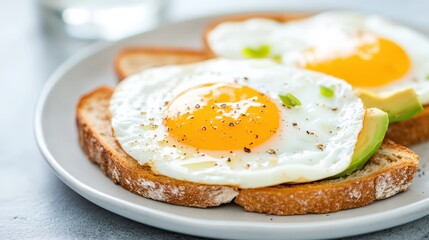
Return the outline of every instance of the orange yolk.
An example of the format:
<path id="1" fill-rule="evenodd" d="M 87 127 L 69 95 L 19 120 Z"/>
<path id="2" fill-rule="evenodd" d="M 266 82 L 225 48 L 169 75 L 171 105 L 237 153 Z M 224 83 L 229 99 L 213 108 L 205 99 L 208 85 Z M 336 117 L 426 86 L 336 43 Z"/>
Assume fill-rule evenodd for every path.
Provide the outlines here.
<path id="1" fill-rule="evenodd" d="M 348 54 L 340 56 L 320 57 L 317 53 L 317 48 L 310 49 L 305 56 L 306 68 L 312 70 L 325 73 L 339 78 L 345 80 L 354 86 L 361 87 L 379 87 L 400 79 L 407 73 L 410 68 L 411 63 L 409 58 L 405 51 L 397 44 L 385 38 L 376 37 L 374 41 L 366 42 L 362 41 L 354 50 Z"/>
<path id="2" fill-rule="evenodd" d="M 164 118 L 169 134 L 180 142 L 197 148 L 209 150 L 232 150 L 243 149 L 248 152 L 253 148 L 263 143 L 271 137 L 278 129 L 280 120 L 278 108 L 269 97 L 249 87 L 237 84 L 225 83 L 216 83 L 214 84 L 206 84 L 190 89 L 176 97 L 167 107 Z"/>

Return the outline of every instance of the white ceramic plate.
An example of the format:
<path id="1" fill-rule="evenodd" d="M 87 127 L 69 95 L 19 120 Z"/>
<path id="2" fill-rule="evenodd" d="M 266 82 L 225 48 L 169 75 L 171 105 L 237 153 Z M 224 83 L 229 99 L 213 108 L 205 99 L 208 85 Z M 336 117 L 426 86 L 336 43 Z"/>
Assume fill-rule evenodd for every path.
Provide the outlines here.
<path id="1" fill-rule="evenodd" d="M 417 176 L 409 191 L 365 207 L 330 214 L 297 216 L 274 216 L 245 212 L 239 207 L 232 204 L 210 209 L 199 209 L 172 205 L 147 199 L 126 191 L 102 174 L 98 167 L 89 162 L 79 147 L 74 115 L 76 102 L 81 95 L 101 85 L 109 85 L 114 86 L 117 80 L 113 68 L 113 59 L 118 52 L 125 47 L 134 46 L 175 46 L 196 48 L 201 46 L 201 32 L 212 18 L 203 18 L 161 27 L 154 31 L 141 34 L 113 44 L 99 44 L 88 49 L 70 60 L 54 73 L 43 90 L 36 110 L 35 129 L 38 144 L 47 161 L 57 174 L 67 185 L 87 199 L 104 208 L 123 216 L 145 224 L 178 232 L 207 237 L 245 239 L 296 239 L 329 238 L 353 235 L 379 230 L 405 223 L 429 214 L 429 175 Z M 428 172 L 427 164 L 429 157 L 429 143 L 414 148 L 422 157 L 422 171 Z"/>

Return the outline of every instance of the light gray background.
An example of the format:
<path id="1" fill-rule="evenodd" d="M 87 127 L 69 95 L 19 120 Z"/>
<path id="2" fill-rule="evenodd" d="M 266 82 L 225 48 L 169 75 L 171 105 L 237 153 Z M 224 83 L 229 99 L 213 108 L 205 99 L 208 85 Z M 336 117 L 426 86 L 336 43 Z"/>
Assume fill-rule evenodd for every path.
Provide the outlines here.
<path id="1" fill-rule="evenodd" d="M 169 232 L 140 224 L 111 213 L 95 205 L 81 197 L 66 186 L 54 175 L 38 150 L 33 135 L 33 124 L 34 106 L 41 88 L 51 73 L 63 62 L 77 51 L 92 42 L 68 39 L 64 36 L 52 33 L 42 28 L 37 11 L 37 2 L 29 0 L 16 0 L 12 1 L 0 1 L 0 239 L 85 239 L 89 238 L 112 239 L 122 238 L 131 239 L 199 239 L 193 237 Z M 301 0 L 286 1 L 252 0 L 172 0 L 170 7 L 167 11 L 167 21 L 176 21 L 210 14 L 248 10 L 308 10 L 343 9 L 358 9 L 382 14 L 412 26 L 429 34 L 429 1 L 374 0 L 323 0 L 319 1 Z M 419 220 L 394 228 L 349 239 L 429 239 L 429 215 Z"/>

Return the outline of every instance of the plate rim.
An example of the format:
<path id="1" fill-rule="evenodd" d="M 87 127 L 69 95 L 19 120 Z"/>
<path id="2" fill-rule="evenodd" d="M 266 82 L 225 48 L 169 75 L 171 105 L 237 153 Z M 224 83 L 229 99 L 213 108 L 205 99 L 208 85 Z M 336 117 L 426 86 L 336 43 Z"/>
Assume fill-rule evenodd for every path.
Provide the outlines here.
<path id="1" fill-rule="evenodd" d="M 226 16 L 231 14 L 205 16 L 162 25 L 150 31 L 137 34 L 114 42 L 100 41 L 83 48 L 60 65 L 50 76 L 44 85 L 39 95 L 34 112 L 34 135 L 39 149 L 48 165 L 53 169 L 56 176 L 77 193 L 93 203 L 109 211 L 144 224 L 171 231 L 205 237 L 240 238 L 242 232 L 250 232 L 260 234 L 275 231 L 274 235 L 284 239 L 284 233 L 297 232 L 310 228 L 315 232 L 323 231 L 326 237 L 343 237 L 372 232 L 400 225 L 422 217 L 429 214 L 429 198 L 394 209 L 383 212 L 351 217 L 344 219 L 308 223 L 302 222 L 287 223 L 265 222 L 245 222 L 225 220 L 196 219 L 153 209 L 121 199 L 112 195 L 106 194 L 81 182 L 63 168 L 56 160 L 49 149 L 43 131 L 43 115 L 46 103 L 53 89 L 67 72 L 73 69 L 83 60 L 107 49 L 128 41 L 133 38 L 138 38 L 162 28 L 168 28 L 180 24 L 188 24 L 192 22 Z M 374 223 L 379 223 L 386 219 L 396 219 L 397 221 L 375 227 Z M 136 209 L 138 214 L 147 214 L 144 221 L 131 211 Z M 154 223 L 153 219 L 171 224 L 162 225 Z M 339 227 L 349 232 L 340 235 Z M 219 227 L 224 228 L 223 236 L 219 235 Z M 127 205 L 130 209 L 121 209 Z M 206 230 L 216 231 L 211 233 Z M 369 231 L 363 230 L 369 228 Z"/>

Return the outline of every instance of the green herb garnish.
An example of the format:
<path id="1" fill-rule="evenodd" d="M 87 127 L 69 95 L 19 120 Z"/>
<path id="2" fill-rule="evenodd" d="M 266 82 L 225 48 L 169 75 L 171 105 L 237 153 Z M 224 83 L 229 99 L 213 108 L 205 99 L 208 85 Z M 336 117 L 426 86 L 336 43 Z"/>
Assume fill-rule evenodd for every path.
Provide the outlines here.
<path id="1" fill-rule="evenodd" d="M 270 54 L 270 46 L 266 44 L 262 45 L 257 48 L 244 48 L 242 51 L 243 55 L 250 58 L 265 58 L 269 56 Z"/>
<path id="2" fill-rule="evenodd" d="M 276 55 L 272 57 L 273 60 L 278 63 L 282 63 L 282 56 L 280 55 Z"/>
<path id="3" fill-rule="evenodd" d="M 279 97 L 283 103 L 284 104 L 288 107 L 302 106 L 300 105 L 302 105 L 300 101 L 293 95 L 290 93 L 284 94 L 286 95 L 279 94 Z"/>
<path id="4" fill-rule="evenodd" d="M 426 80 L 429 80 L 429 73 L 426 77 Z"/>
<path id="5" fill-rule="evenodd" d="M 320 86 L 320 91 L 321 95 L 325 97 L 330 98 L 334 97 L 335 93 L 333 88 L 326 87 L 324 86 Z"/>

